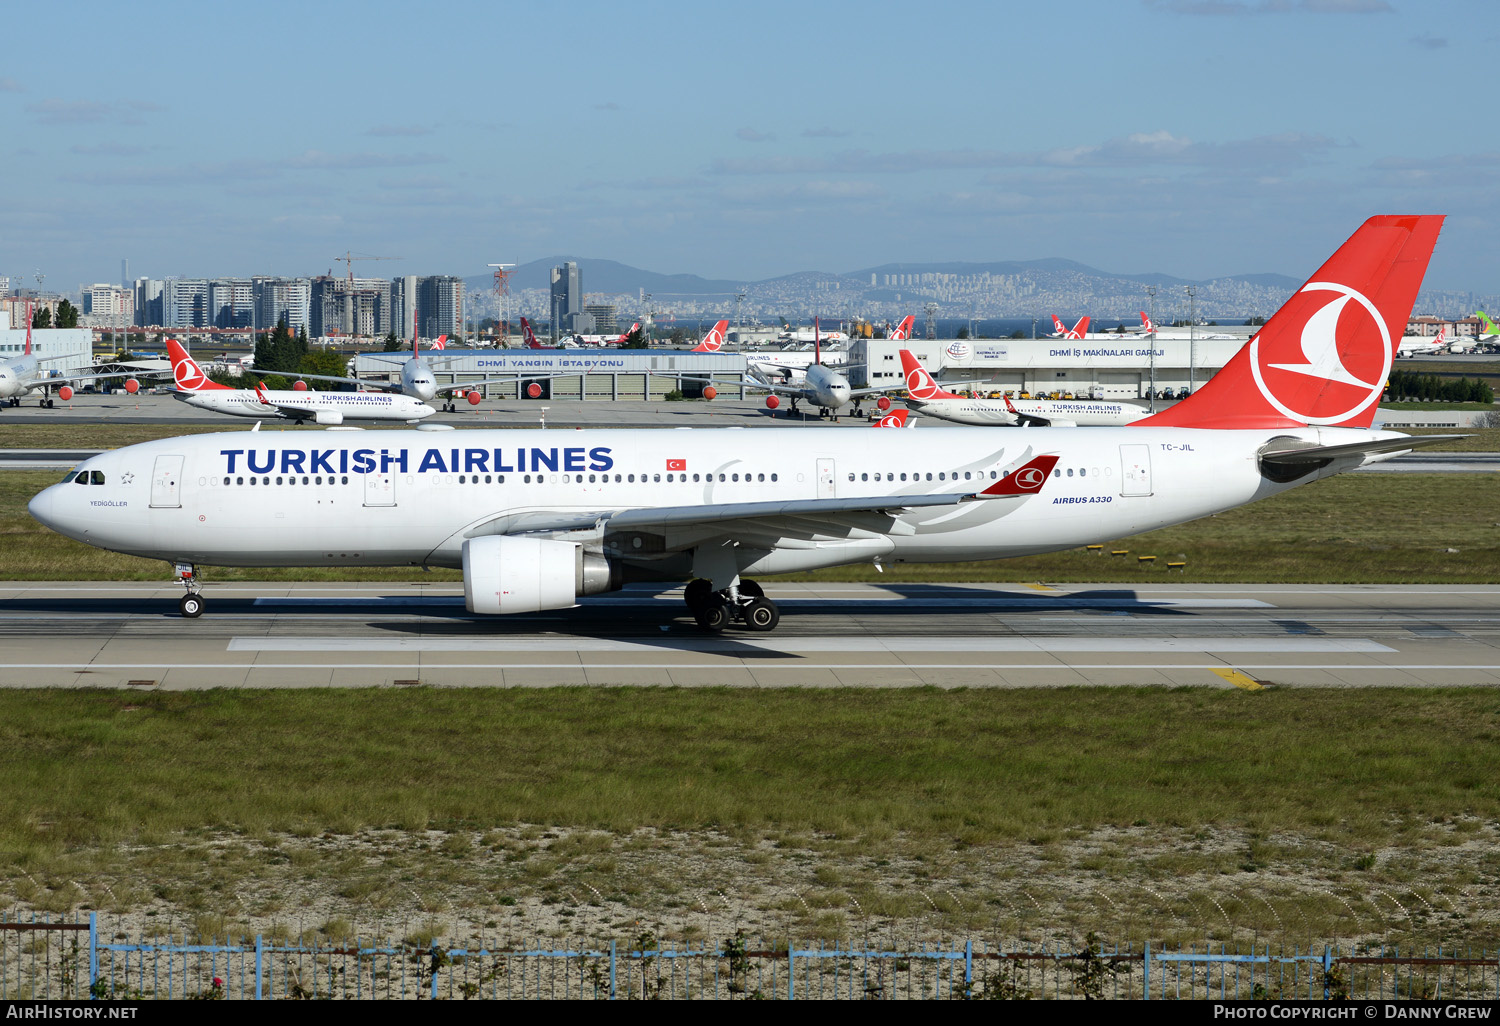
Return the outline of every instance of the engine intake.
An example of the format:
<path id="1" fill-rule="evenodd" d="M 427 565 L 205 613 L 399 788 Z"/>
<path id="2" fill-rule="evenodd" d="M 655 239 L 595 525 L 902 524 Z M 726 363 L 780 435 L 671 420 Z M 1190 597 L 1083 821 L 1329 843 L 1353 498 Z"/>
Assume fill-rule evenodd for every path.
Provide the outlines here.
<path id="1" fill-rule="evenodd" d="M 619 565 L 602 557 L 584 552 L 582 546 L 571 542 L 506 536 L 483 536 L 463 542 L 462 557 L 466 607 L 471 613 L 498 615 L 573 607 L 578 596 L 617 590 L 623 584 Z"/>

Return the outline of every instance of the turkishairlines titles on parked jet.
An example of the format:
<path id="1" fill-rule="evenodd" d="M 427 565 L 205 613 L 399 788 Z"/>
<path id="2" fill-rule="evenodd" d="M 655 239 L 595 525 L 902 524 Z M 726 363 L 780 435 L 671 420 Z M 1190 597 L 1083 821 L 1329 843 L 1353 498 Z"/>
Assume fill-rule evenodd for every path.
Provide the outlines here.
<path id="1" fill-rule="evenodd" d="M 259 383 L 254 390 L 236 389 L 211 381 L 191 357 L 175 339 L 167 339 L 167 347 L 177 388 L 174 397 L 194 407 L 234 416 L 302 421 L 335 427 L 351 420 L 416 422 L 435 413 L 431 407 L 407 395 L 376 392 L 319 392 L 308 390 L 267 390 Z"/>
<path id="2" fill-rule="evenodd" d="M 997 400 L 964 397 L 944 390 L 909 350 L 900 351 L 908 395 L 906 403 L 909 408 L 925 415 L 962 424 L 986 426 L 1123 426 L 1146 418 L 1149 414 L 1139 407 L 1127 403 L 1091 401 L 1022 400 L 1013 404 L 1009 398 Z"/>
<path id="3" fill-rule="evenodd" d="M 1185 401 L 1128 427 L 1004 432 L 959 426 L 917 431 L 615 429 L 592 431 L 471 430 L 448 442 L 406 431 L 314 436 L 237 433 L 183 436 L 124 447 L 93 457 L 32 499 L 29 510 L 42 524 L 87 544 L 169 562 L 188 589 L 180 608 L 189 617 L 204 611 L 192 566 L 432 565 L 462 568 L 467 609 L 481 615 L 560 609 L 631 580 L 690 580 L 683 596 L 699 625 L 714 632 L 737 622 L 752 630 L 771 630 L 780 613 L 751 577 L 877 560 L 887 563 L 989 559 L 1059 550 L 1194 520 L 1394 455 L 1441 436 L 1419 438 L 1370 429 L 1379 397 L 1442 223 L 1438 216 L 1385 216 L 1369 219 L 1217 375 Z M 266 528 L 277 521 L 298 525 L 294 532 Z"/>
<path id="4" fill-rule="evenodd" d="M 72 398 L 74 385 L 110 379 L 125 378 L 125 389 L 132 394 L 138 390 L 140 384 L 130 371 L 100 374 L 66 375 L 45 373 L 41 365 L 69 358 L 71 354 L 38 358 L 32 351 L 32 305 L 28 303 L 26 309 L 26 337 L 22 356 L 0 361 L 0 400 L 12 406 L 20 406 L 23 397 L 33 392 L 42 392 L 39 406 L 51 409 L 55 404 L 49 393 L 55 389 L 58 397 L 66 401 Z"/>

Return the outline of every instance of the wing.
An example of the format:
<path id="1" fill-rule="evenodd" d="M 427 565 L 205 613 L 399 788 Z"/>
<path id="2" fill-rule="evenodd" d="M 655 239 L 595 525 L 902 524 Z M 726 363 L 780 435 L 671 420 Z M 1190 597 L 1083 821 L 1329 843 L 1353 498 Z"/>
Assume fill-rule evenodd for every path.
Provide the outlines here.
<path id="1" fill-rule="evenodd" d="M 764 382 L 749 378 L 745 378 L 740 381 L 745 387 L 756 388 L 778 393 L 791 395 L 801 398 L 809 398 L 813 395 L 806 387 L 776 384 L 768 382 Z"/>

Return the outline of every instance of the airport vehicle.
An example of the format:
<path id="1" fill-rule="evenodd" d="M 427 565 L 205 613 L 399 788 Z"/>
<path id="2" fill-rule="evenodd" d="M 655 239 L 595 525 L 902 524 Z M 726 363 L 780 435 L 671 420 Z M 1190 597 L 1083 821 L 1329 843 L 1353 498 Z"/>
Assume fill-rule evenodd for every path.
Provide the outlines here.
<path id="1" fill-rule="evenodd" d="M 1082 340 L 1087 336 L 1090 319 L 1087 315 L 1080 318 L 1071 329 L 1066 328 L 1056 315 L 1051 315 L 1056 331 L 1049 333 L 1047 337 L 1071 340 Z"/>
<path id="2" fill-rule="evenodd" d="M 75 385 L 125 377 L 124 387 L 128 393 L 135 394 L 141 385 L 133 372 L 116 372 L 100 374 L 49 374 L 44 372 L 42 364 L 68 358 L 67 355 L 39 357 L 32 354 L 32 308 L 28 302 L 26 314 L 26 337 L 22 356 L 0 360 L 0 399 L 15 407 L 20 407 L 23 397 L 33 392 L 41 392 L 40 408 L 53 408 L 55 401 L 50 395 L 53 391 L 65 402 L 72 399 Z"/>
<path id="3" fill-rule="evenodd" d="M 329 426 L 337 426 L 353 420 L 415 423 L 435 412 L 432 407 L 411 396 L 388 392 L 319 392 L 307 389 L 267 390 L 261 382 L 253 389 L 236 389 L 211 381 L 176 339 L 167 339 L 166 344 L 177 388 L 172 396 L 194 407 L 235 416 L 308 422 Z"/>
<path id="4" fill-rule="evenodd" d="M 1001 399 L 967 398 L 943 389 L 909 350 L 902 349 L 900 353 L 908 396 L 905 400 L 907 407 L 922 414 L 956 423 L 983 426 L 1123 426 L 1146 418 L 1150 414 L 1138 406 L 1120 402 L 1069 400 L 1022 400 L 1019 406 L 1002 394 Z"/>
<path id="5" fill-rule="evenodd" d="M 717 322 L 704 336 L 697 346 L 689 351 L 696 352 L 717 352 L 721 350 L 725 342 L 728 322 L 724 319 Z"/>
<path id="6" fill-rule="evenodd" d="M 473 430 L 448 436 L 408 431 L 284 435 L 242 432 L 191 435 L 126 446 L 93 456 L 30 500 L 29 511 L 43 525 L 94 546 L 170 562 L 186 590 L 180 611 L 191 618 L 204 612 L 195 566 L 461 566 L 466 608 L 477 616 L 559 609 L 632 580 L 690 580 L 683 596 L 699 626 L 715 632 L 737 622 L 753 632 L 774 629 L 781 615 L 752 577 L 868 561 L 913 562 L 990 559 L 1064 549 L 1197 519 L 1398 454 L 1443 436 L 1416 437 L 1370 428 L 1402 327 L 1407 321 L 1443 219 L 1439 216 L 1379 216 L 1367 221 L 1218 373 L 1186 401 L 1127 427 L 1003 432 L 962 427 L 880 432 L 801 428 L 595 431 Z"/>

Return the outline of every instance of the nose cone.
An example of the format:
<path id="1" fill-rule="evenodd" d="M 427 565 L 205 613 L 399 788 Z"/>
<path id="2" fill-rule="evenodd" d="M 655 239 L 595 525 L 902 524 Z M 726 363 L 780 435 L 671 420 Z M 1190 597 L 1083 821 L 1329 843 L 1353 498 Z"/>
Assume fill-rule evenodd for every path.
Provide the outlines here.
<path id="1" fill-rule="evenodd" d="M 28 510 L 32 517 L 45 526 L 55 529 L 55 520 L 53 511 L 57 498 L 58 485 L 53 485 L 46 488 L 33 497 L 28 504 Z"/>
<path id="2" fill-rule="evenodd" d="M 432 407 L 423 403 L 415 406 L 413 414 L 415 418 L 425 418 L 434 414 L 437 411 Z"/>
<path id="3" fill-rule="evenodd" d="M 435 387 L 435 383 L 432 379 L 424 378 L 418 378 L 413 381 L 412 385 L 412 389 L 416 397 L 420 399 L 424 402 L 431 400 L 434 396 L 436 391 Z"/>

